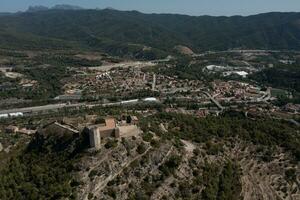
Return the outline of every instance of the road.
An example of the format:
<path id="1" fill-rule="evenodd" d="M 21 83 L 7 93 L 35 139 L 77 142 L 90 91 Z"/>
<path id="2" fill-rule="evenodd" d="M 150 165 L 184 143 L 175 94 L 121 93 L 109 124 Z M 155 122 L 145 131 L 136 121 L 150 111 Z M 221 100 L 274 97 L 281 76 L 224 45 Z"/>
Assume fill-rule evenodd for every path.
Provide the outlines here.
<path id="1" fill-rule="evenodd" d="M 137 99 L 124 101 L 112 103 L 100 104 L 90 104 L 84 103 L 66 104 L 67 103 L 59 104 L 52 104 L 41 106 L 32 107 L 18 108 L 6 110 L 1 110 L 0 113 L 1 114 L 21 113 L 26 114 L 39 112 L 46 111 L 61 109 L 66 108 L 75 108 L 84 107 L 91 108 L 99 106 L 119 106 L 127 104 L 134 104 L 142 102 L 159 102 L 159 100 L 155 98 L 149 97 L 150 98 L 145 98 L 141 100 Z M 151 99 L 152 100 L 147 100 L 147 99 Z"/>
<path id="2" fill-rule="evenodd" d="M 223 53 L 278 53 L 282 51 L 276 50 L 258 50 L 254 49 L 252 50 L 246 49 L 244 50 L 233 50 L 217 51 L 210 51 L 199 54 L 194 54 L 193 57 L 202 57 L 207 55 Z M 292 52 L 296 52 L 298 51 L 294 51 Z"/>
<path id="3" fill-rule="evenodd" d="M 154 63 L 150 61 L 145 62 L 139 61 L 135 61 L 137 62 L 125 62 L 114 64 L 104 65 L 96 67 L 90 67 L 89 69 L 101 71 L 108 71 L 114 68 L 127 68 L 132 66 L 137 67 L 141 67 L 152 66 L 156 65 Z"/>
<path id="4" fill-rule="evenodd" d="M 86 105 L 82 103 L 77 103 L 79 104 L 52 104 L 41 106 L 32 107 L 20 108 L 6 110 L 2 110 L 1 109 L 0 114 L 7 114 L 20 112 L 24 114 L 28 113 L 37 112 L 52 110 L 60 109 L 65 108 L 80 107 Z"/>
<path id="5" fill-rule="evenodd" d="M 162 62 L 167 62 L 171 60 L 172 58 L 173 57 L 168 57 L 164 59 L 163 59 L 147 61 L 134 61 L 124 62 L 113 64 L 104 65 L 95 67 L 89 67 L 89 69 L 101 71 L 108 71 L 114 68 L 118 68 L 119 67 L 123 68 L 134 67 L 145 67 L 158 65 L 156 64 Z"/>
<path id="6" fill-rule="evenodd" d="M 207 92 L 203 92 L 204 94 L 208 96 L 213 103 L 217 105 L 217 106 L 222 112 L 224 109 L 224 107 L 215 99 L 208 93 Z"/>
<path id="7" fill-rule="evenodd" d="M 266 102 L 270 100 L 272 96 L 271 93 L 271 88 L 268 88 L 266 92 L 262 97 L 258 98 L 257 97 L 257 102 L 262 102 L 262 101 Z"/>

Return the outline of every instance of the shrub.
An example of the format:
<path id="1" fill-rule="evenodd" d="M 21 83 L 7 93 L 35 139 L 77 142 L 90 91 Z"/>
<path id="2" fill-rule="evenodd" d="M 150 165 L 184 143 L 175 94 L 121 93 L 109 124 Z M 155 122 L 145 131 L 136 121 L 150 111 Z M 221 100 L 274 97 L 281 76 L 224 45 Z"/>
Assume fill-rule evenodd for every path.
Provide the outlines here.
<path id="1" fill-rule="evenodd" d="M 104 145 L 106 149 L 115 148 L 117 146 L 118 142 L 118 141 L 113 139 L 109 139 L 105 145 Z"/>
<path id="2" fill-rule="evenodd" d="M 137 148 L 137 150 L 136 150 L 139 154 L 143 154 L 146 150 L 146 145 L 143 143 L 141 143 Z"/>
<path id="3" fill-rule="evenodd" d="M 153 135 L 149 132 L 145 134 L 143 134 L 143 140 L 147 142 L 150 142 L 153 137 Z"/>
<path id="4" fill-rule="evenodd" d="M 91 177 L 91 179 L 97 175 L 97 171 L 96 170 L 92 170 L 89 174 L 90 175 L 88 175 L 90 179 Z"/>

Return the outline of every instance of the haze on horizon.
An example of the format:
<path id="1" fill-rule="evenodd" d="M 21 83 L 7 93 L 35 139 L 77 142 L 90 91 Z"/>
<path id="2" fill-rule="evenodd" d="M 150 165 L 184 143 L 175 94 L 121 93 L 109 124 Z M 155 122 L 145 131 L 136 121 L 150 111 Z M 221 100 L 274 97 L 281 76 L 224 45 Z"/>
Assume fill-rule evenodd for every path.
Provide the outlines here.
<path id="1" fill-rule="evenodd" d="M 111 7 L 120 10 L 137 10 L 146 13 L 173 13 L 193 15 L 208 15 L 219 16 L 223 15 L 227 16 L 236 15 L 249 15 L 268 12 L 300 12 L 300 0 L 250 0 L 191 0 L 139 0 L 84 0 L 86 1 L 78 0 L 5 0 L 1 0 L 0 5 L 0 12 L 10 12 L 25 11 L 30 6 L 42 5 L 44 6 L 51 7 L 58 4 L 66 4 L 79 6 L 85 8 L 92 8 L 90 9 L 99 8 L 101 9 Z"/>

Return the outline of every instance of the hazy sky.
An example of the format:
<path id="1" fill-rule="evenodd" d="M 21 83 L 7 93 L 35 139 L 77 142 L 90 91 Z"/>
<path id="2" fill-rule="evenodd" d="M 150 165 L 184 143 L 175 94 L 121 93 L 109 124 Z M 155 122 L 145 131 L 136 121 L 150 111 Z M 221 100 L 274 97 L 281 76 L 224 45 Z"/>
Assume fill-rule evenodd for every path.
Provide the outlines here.
<path id="1" fill-rule="evenodd" d="M 136 10 L 147 13 L 177 13 L 193 15 L 248 15 L 265 12 L 276 11 L 293 11 L 300 12 L 300 0 L 0 0 L 0 12 L 7 12 L 24 11 L 31 5 L 37 5 L 52 6 L 56 4 L 65 4 L 78 5 L 87 8 L 101 8 L 112 7 L 121 10 Z"/>

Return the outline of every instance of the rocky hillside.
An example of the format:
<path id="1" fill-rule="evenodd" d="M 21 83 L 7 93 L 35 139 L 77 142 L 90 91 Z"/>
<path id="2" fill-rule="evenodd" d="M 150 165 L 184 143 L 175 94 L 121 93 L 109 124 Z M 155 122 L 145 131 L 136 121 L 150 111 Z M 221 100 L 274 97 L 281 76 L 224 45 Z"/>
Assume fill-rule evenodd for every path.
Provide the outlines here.
<path id="1" fill-rule="evenodd" d="M 299 141 L 299 128 L 285 122 L 262 119 L 255 121 L 240 117 L 229 116 L 211 117 L 200 119 L 187 115 L 161 113 L 141 118 L 139 125 L 143 132 L 130 133 L 123 135 L 118 139 L 110 137 L 102 140 L 101 149 L 97 151 L 90 149 L 87 135 L 54 128 L 50 125 L 41 127 L 26 149 L 22 151 L 0 168 L 0 191 L 1 199 L 78 199 L 82 200 L 99 199 L 116 199 L 120 200 L 131 199 L 206 199 L 214 199 L 223 200 L 227 199 L 264 200 L 274 199 L 283 200 L 297 200 L 300 196 L 300 176 L 298 147 Z"/>
<path id="2" fill-rule="evenodd" d="M 175 144 L 171 142 L 159 140 L 154 134 L 154 139 L 150 143 L 143 141 L 138 137 L 133 140 L 132 138 L 123 139 L 116 147 L 109 149 L 104 149 L 100 152 L 94 155 L 86 157 L 80 164 L 80 170 L 79 174 L 81 186 L 78 193 L 80 199 L 190 199 L 243 199 L 247 200 L 258 199 L 295 199 L 299 198 L 300 191 L 296 181 L 296 177 L 288 177 L 288 173 L 295 173 L 297 166 L 281 149 L 277 149 L 271 161 L 267 162 L 263 160 L 264 152 L 268 149 L 260 149 L 261 147 L 245 143 L 236 138 L 228 141 L 212 141 L 206 144 L 196 144 L 188 141 L 182 140 Z M 142 144 L 143 150 L 139 148 Z M 221 152 L 218 148 L 222 148 Z"/>

